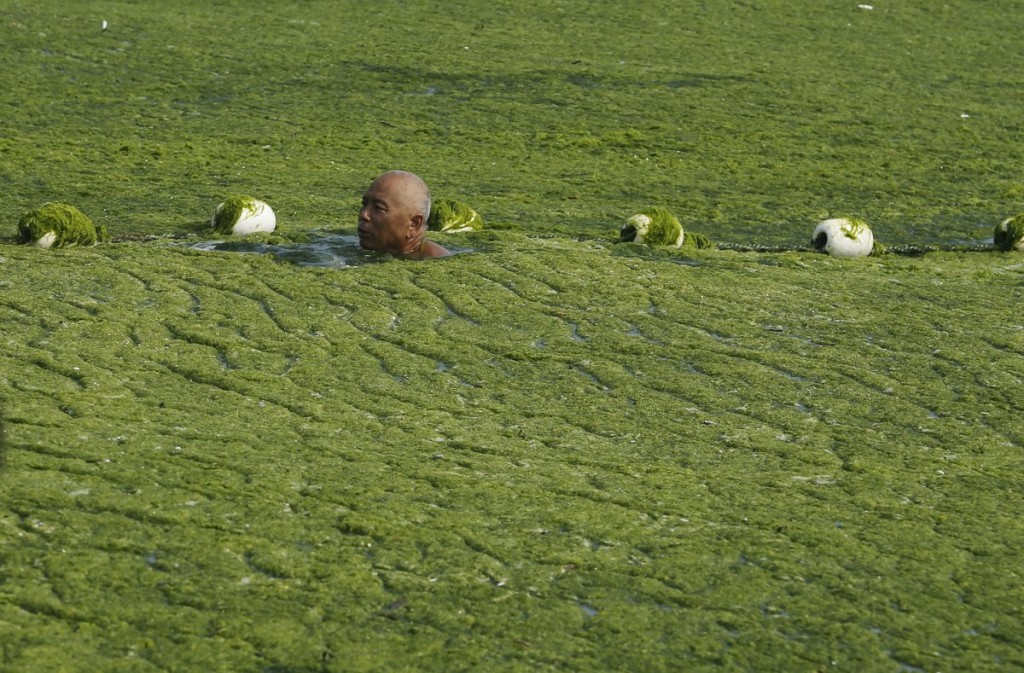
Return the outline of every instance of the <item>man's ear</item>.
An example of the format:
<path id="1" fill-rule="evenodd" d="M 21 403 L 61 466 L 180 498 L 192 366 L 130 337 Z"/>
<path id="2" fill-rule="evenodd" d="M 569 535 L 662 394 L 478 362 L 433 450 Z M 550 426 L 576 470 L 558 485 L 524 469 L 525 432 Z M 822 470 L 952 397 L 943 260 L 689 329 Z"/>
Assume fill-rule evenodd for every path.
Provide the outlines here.
<path id="1" fill-rule="evenodd" d="M 413 232 L 421 230 L 423 228 L 425 220 L 422 214 L 415 214 L 411 219 L 411 223 L 412 227 L 411 231 Z"/>

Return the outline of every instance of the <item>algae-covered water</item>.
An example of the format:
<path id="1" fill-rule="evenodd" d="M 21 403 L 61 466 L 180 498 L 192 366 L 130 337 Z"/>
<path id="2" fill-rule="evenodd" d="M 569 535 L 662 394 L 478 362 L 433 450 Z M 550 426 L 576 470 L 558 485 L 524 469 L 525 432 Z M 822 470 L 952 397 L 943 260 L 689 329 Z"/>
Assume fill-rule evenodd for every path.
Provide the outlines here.
<path id="1" fill-rule="evenodd" d="M 810 253 L 655 248 L 610 242 L 627 216 L 652 204 L 670 208 L 687 227 L 723 244 L 805 247 L 817 219 L 843 213 L 866 219 L 884 244 L 983 247 L 999 219 L 1023 210 L 1020 2 L 748 2 L 352 3 L 42 2 L 0 6 L 0 313 L 0 671 L 98 671 L 1000 671 L 1024 669 L 1020 551 L 1024 543 L 1020 405 L 1024 367 L 1024 256 L 984 251 L 840 260 Z M 438 195 L 466 200 L 485 217 L 484 232 L 436 237 L 460 255 L 416 264 L 361 253 L 353 240 L 359 196 L 376 173 L 395 167 L 420 172 Z M 51 251 L 12 244 L 19 214 L 53 199 L 71 203 L 108 228 L 116 243 Z M 276 236 L 220 241 L 206 228 L 214 206 L 236 192 L 267 200 L 279 215 Z"/>

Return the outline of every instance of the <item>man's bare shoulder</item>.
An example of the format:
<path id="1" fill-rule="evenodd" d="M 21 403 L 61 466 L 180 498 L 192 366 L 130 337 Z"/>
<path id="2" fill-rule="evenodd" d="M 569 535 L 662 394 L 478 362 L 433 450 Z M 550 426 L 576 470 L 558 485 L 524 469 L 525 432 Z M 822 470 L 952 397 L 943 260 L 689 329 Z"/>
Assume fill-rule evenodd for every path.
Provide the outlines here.
<path id="1" fill-rule="evenodd" d="M 423 258 L 429 258 L 449 256 L 451 253 L 444 247 L 434 242 L 427 240 L 425 240 L 420 251 Z"/>

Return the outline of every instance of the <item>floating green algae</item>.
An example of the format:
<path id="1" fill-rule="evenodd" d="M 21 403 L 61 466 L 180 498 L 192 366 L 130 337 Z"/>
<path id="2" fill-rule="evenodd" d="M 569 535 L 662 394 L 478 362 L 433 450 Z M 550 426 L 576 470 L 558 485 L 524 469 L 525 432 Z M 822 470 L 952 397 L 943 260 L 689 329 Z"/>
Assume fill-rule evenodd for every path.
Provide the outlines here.
<path id="1" fill-rule="evenodd" d="M 91 245 L 109 239 L 104 225 L 95 225 L 91 219 L 75 207 L 65 203 L 49 202 L 34 210 L 24 213 L 18 221 L 18 242 L 24 244 L 32 243 L 44 248 L 55 247 L 70 247 L 78 245 Z"/>
<path id="2" fill-rule="evenodd" d="M 504 234 L 481 252 L 423 264 L 386 263 L 336 271 L 280 265 L 263 256 L 215 255 L 137 243 L 55 254 L 5 248 L 2 278 L 24 278 L 0 299 L 8 336 L 3 358 L 10 455 L 0 484 L 4 574 L 0 625 L 7 668 L 106 667 L 131 659 L 153 668 L 371 670 L 398 665 L 441 671 L 462 666 L 631 670 L 684 658 L 699 667 L 778 669 L 802 660 L 858 671 L 894 667 L 999 669 L 1020 659 L 1013 552 L 1024 541 L 1017 476 L 1023 439 L 1012 400 L 1021 378 L 1024 327 L 1006 319 L 1020 300 L 1022 270 L 1004 257 L 937 253 L 924 258 L 842 260 L 797 253 L 766 255 L 682 248 L 644 258 L 619 247 Z"/>
<path id="3" fill-rule="evenodd" d="M 844 260 L 804 253 L 609 245 L 607 223 L 657 202 L 727 245 L 804 246 L 814 223 L 834 212 L 856 212 L 898 247 L 989 244 L 995 222 L 1020 209 L 1021 56 L 1002 5 L 914 0 L 890 7 L 811 3 L 447 3 L 378 5 L 268 4 L 255 13 L 241 2 L 107 5 L 45 1 L 7 6 L 0 76 L 11 101 L 0 118 L 0 214 L 12 223 L 30 203 L 73 201 L 119 237 L 197 231 L 223 193 L 260 193 L 302 231 L 353 235 L 360 194 L 380 171 L 403 167 L 423 175 L 435 193 L 467 194 L 488 218 L 488 229 L 457 236 L 476 252 L 418 264 L 387 262 L 335 270 L 276 264 L 272 256 L 198 252 L 156 241 L 50 251 L 0 245 L 0 387 L 8 443 L 0 495 L 0 670 L 278 671 L 481 670 L 1006 670 L 1024 667 L 1019 630 L 1021 521 L 1022 268 L 1015 256 L 950 252 Z M 262 36 L 261 45 L 201 38 L 226 28 Z"/>
<path id="4" fill-rule="evenodd" d="M 145 6 L 120 5 L 100 31 L 92 1 L 68 7 L 47 1 L 12 4 L 0 77 L 16 104 L 4 114 L 1 218 L 12 223 L 30 205 L 58 199 L 74 203 L 116 236 L 129 232 L 166 233 L 193 230 L 225 193 L 258 194 L 295 228 L 354 227 L 360 195 L 378 173 L 398 166 L 421 173 L 436 194 L 463 194 L 491 223 L 543 228 L 547 233 L 604 237 L 609 223 L 652 202 L 668 207 L 691 228 L 728 243 L 804 245 L 814 224 L 831 212 L 857 213 L 888 243 L 929 245 L 988 240 L 996 223 L 1020 208 L 1022 151 L 1016 138 L 1024 113 L 1015 103 L 1024 64 L 1004 26 L 1004 12 L 960 0 L 937 7 L 922 0 L 865 10 L 844 3 L 824 8 L 809 2 L 703 6 L 690 1 L 615 8 L 578 2 L 547 8 L 506 5 L 481 27 L 478 2 L 457 2 L 444 15 L 445 28 L 468 38 L 460 46 L 418 41 L 415 48 L 395 55 L 393 37 L 367 8 L 355 8 L 342 19 L 325 0 L 266 8 L 258 18 L 236 3 L 213 8 L 188 0 L 175 11 Z M 196 34 L 217 34 L 232 20 L 253 30 L 272 25 L 257 58 L 238 47 L 196 41 Z M 418 5 L 394 10 L 393 30 L 410 38 L 443 18 Z M 337 32 L 358 30 L 362 40 L 337 40 Z"/>
<path id="5" fill-rule="evenodd" d="M 434 199 L 431 205 L 430 216 L 428 220 L 428 228 L 433 231 L 440 231 L 452 233 L 458 233 L 476 230 L 483 228 L 483 220 L 479 213 L 465 203 L 449 198 Z"/>
<path id="6" fill-rule="evenodd" d="M 707 235 L 695 232 L 684 232 L 684 237 L 683 246 L 688 247 L 695 247 L 701 249 L 706 249 L 714 247 L 713 243 Z"/>

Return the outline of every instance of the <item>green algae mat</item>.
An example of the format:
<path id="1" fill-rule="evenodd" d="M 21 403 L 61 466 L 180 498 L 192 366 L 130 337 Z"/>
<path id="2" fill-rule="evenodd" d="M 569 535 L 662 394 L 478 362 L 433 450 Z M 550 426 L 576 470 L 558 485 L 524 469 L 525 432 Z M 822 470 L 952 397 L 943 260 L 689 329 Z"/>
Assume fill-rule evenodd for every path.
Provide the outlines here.
<path id="1" fill-rule="evenodd" d="M 1024 670 L 1022 631 L 1024 255 L 984 251 L 1000 219 L 1024 211 L 1023 58 L 1012 23 L 1024 8 L 1017 2 L 556 2 L 386 2 L 156 3 L 43 1 L 0 6 L 0 528 L 0 671 L 892 671 L 897 673 Z M 414 169 L 442 196 L 470 203 L 486 220 L 484 231 L 436 236 L 459 255 L 418 264 L 361 255 L 350 247 L 361 192 L 379 171 Z M 50 200 L 73 204 L 109 231 L 114 242 L 52 251 L 14 244 L 18 217 Z M 864 218 L 882 243 L 952 249 L 842 261 L 804 251 L 816 220 L 839 214 Z M 278 213 L 279 232 L 265 244 L 211 244 L 210 213 L 236 192 L 266 200 Z M 722 247 L 673 249 L 611 242 L 628 216 L 661 205 Z M 286 252 L 337 235 L 344 264 L 308 263 Z M 794 247 L 781 253 L 738 252 L 727 245 Z"/>

